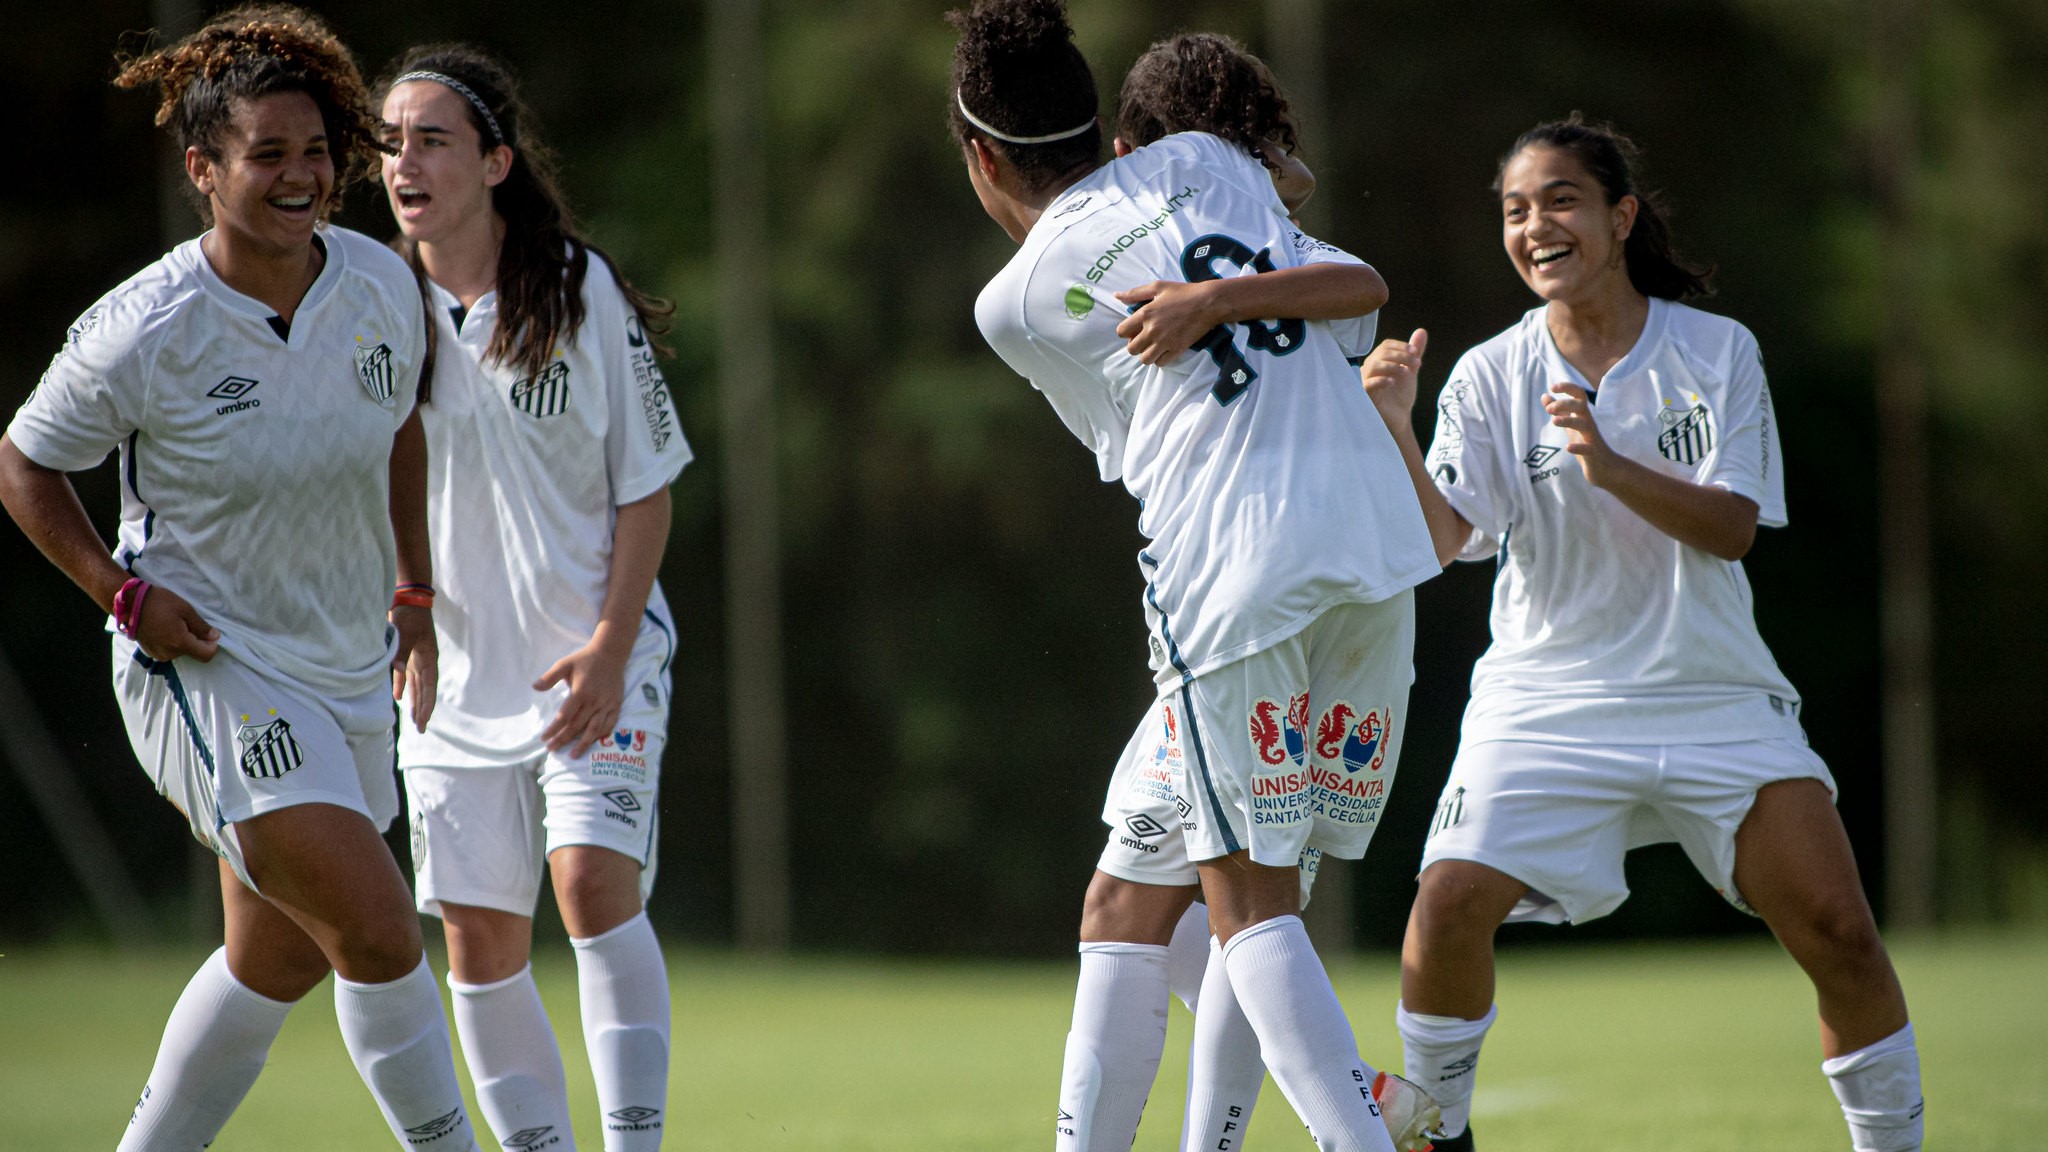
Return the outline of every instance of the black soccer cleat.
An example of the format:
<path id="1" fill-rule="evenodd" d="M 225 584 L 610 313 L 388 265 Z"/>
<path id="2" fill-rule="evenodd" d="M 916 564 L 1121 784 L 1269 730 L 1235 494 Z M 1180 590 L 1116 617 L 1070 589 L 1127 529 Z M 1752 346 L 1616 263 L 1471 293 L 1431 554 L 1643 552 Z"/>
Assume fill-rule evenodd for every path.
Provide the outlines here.
<path id="1" fill-rule="evenodd" d="M 1434 1139 L 1433 1144 L 1434 1152 L 1474 1152 L 1475 1148 L 1472 1131 L 1468 1124 L 1464 1132 L 1455 1137 Z"/>

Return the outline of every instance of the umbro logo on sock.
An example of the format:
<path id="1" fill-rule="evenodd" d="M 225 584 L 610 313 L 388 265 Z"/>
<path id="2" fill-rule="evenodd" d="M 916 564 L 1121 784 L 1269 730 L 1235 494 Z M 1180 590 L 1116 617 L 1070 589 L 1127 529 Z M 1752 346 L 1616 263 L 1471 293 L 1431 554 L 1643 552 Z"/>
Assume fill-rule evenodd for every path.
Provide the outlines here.
<path id="1" fill-rule="evenodd" d="M 540 1126 L 519 1130 L 503 1140 L 504 1148 L 509 1152 L 535 1152 L 539 1149 L 559 1144 L 561 1139 L 552 1126 Z"/>
<path id="2" fill-rule="evenodd" d="M 423 1124 L 405 1129 L 408 1143 L 416 1145 L 428 1144 L 447 1136 L 464 1125 L 464 1114 L 460 1105 L 445 1114 Z"/>
<path id="3" fill-rule="evenodd" d="M 637 1131 L 657 1129 L 662 1125 L 657 1118 L 661 1110 L 637 1106 L 631 1106 L 607 1113 L 610 1120 L 620 1121 L 617 1123 L 608 1123 L 604 1126 L 611 1131 Z"/>

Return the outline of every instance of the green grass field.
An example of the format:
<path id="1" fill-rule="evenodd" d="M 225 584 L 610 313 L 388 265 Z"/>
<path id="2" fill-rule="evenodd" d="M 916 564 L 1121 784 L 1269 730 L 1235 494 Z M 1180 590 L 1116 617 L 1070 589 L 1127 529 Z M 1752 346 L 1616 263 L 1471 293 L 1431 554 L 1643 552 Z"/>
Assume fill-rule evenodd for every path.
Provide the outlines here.
<path id="1" fill-rule="evenodd" d="M 666 1146 L 684 1150 L 1046 1150 L 1073 977 L 1071 965 L 801 959 L 776 962 L 684 953 L 674 958 L 675 1053 Z M 1679 1152 L 1847 1149 L 1839 1114 L 1819 1071 L 1809 989 L 1789 961 L 1764 942 L 1568 947 L 1512 951 L 1502 958 L 1501 1023 L 1486 1049 L 1476 1127 L 1491 1152 L 1640 1148 Z M 12 952 L 0 959 L 0 1147 L 55 1152 L 111 1149 L 146 1074 L 163 1020 L 201 952 L 122 958 L 76 950 Z M 1894 949 L 1913 1005 L 1925 1070 L 1932 1149 L 2048 1149 L 2048 991 L 2048 934 L 1985 933 L 1911 940 Z M 340 1044 L 325 987 L 294 1013 L 253 1093 L 215 1146 L 216 1152 L 360 1150 L 393 1147 Z M 1335 972 L 1368 1061 L 1399 1065 L 1391 1018 L 1397 978 L 1392 957 L 1366 957 Z M 593 1096 L 581 1056 L 571 960 L 550 952 L 537 961 L 543 990 L 564 1044 L 582 1148 L 597 1150 Z M 1161 1152 L 1175 1143 L 1190 1017 L 1176 1007 L 1159 1089 L 1136 1148 Z M 1310 1148 L 1285 1101 L 1269 1084 L 1247 1146 L 1254 1149 Z"/>

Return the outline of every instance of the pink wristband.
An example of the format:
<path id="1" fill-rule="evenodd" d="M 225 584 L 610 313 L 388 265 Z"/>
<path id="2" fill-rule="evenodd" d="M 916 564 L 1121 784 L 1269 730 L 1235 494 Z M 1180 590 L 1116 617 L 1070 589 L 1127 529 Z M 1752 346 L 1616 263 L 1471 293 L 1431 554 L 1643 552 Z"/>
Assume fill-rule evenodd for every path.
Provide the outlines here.
<path id="1" fill-rule="evenodd" d="M 119 632 L 130 639 L 135 639 L 140 621 L 143 602 L 152 585 L 138 577 L 131 576 L 117 592 L 114 598 L 112 614 Z"/>

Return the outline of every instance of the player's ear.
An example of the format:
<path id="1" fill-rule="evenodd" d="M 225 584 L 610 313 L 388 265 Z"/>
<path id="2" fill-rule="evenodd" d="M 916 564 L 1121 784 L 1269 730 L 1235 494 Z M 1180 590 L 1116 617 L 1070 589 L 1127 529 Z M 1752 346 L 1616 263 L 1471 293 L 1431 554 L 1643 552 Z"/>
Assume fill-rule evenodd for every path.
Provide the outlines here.
<path id="1" fill-rule="evenodd" d="M 1135 149 L 1120 136 L 1113 137 L 1113 152 L 1116 157 L 1120 158 L 1130 155 Z"/>

